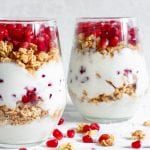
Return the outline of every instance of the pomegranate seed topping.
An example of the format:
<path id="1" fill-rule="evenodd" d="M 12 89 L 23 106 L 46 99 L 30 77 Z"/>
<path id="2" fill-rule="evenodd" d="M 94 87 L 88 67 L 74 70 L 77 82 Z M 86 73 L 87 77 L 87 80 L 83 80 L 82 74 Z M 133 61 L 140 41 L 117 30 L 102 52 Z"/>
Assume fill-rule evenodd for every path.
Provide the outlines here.
<path id="1" fill-rule="evenodd" d="M 108 46 L 109 42 L 109 40 L 105 38 L 102 38 L 100 43 L 100 47 L 102 47 L 104 49 Z"/>
<path id="2" fill-rule="evenodd" d="M 59 123 L 58 121 L 58 125 L 62 125 L 64 122 L 64 118 L 60 118 Z"/>
<path id="3" fill-rule="evenodd" d="M 22 102 L 24 103 L 28 103 L 29 101 L 29 100 L 25 94 L 22 98 Z"/>
<path id="4" fill-rule="evenodd" d="M 56 139 L 50 139 L 52 140 L 48 140 L 46 143 L 47 147 L 57 147 L 58 145 L 58 140 Z"/>
<path id="5" fill-rule="evenodd" d="M 98 130 L 99 131 L 100 130 L 100 126 L 96 123 L 92 123 L 90 126 L 91 129 L 94 130 Z"/>
<path id="6" fill-rule="evenodd" d="M 68 138 L 73 138 L 75 135 L 75 130 L 71 129 L 67 131 L 67 134 Z"/>
<path id="7" fill-rule="evenodd" d="M 23 24 L 16 24 L 16 28 L 18 29 L 22 29 L 23 28 Z"/>
<path id="8" fill-rule="evenodd" d="M 82 141 L 85 143 L 93 143 L 93 140 L 91 136 L 87 135 L 86 135 L 82 137 Z"/>
<path id="9" fill-rule="evenodd" d="M 53 134 L 53 135 L 57 140 L 61 140 L 63 137 L 63 133 L 59 130 L 58 129 L 54 129 Z"/>
<path id="10" fill-rule="evenodd" d="M 24 48 L 28 49 L 29 47 L 29 43 L 28 42 L 24 42 L 20 44 L 21 49 L 22 48 Z"/>
<path id="11" fill-rule="evenodd" d="M 111 137 L 107 134 L 102 134 L 99 138 L 99 140 L 98 140 L 100 144 L 104 139 L 104 141 L 110 138 Z"/>
<path id="12" fill-rule="evenodd" d="M 110 46 L 114 46 L 112 47 L 117 46 L 118 42 L 119 42 L 119 38 L 116 36 L 110 40 Z"/>
<path id="13" fill-rule="evenodd" d="M 27 148 L 21 148 L 18 150 L 27 150 Z"/>
<path id="14" fill-rule="evenodd" d="M 141 148 L 141 141 L 137 140 L 138 141 L 135 141 L 131 143 L 131 147 L 137 149 Z"/>
<path id="15" fill-rule="evenodd" d="M 84 125 L 83 129 L 83 133 L 84 132 L 90 131 L 90 126 L 88 125 Z"/>

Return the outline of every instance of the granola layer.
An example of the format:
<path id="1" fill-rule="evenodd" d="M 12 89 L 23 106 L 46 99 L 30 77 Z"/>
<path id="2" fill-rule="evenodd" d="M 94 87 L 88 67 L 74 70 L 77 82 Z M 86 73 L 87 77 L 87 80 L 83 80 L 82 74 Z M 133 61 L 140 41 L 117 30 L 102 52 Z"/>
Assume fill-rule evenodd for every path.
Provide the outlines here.
<path id="1" fill-rule="evenodd" d="M 8 42 L 0 41 L 0 62 L 4 62 L 2 63 L 9 62 L 14 62 L 16 63 L 27 70 L 31 73 L 33 73 L 39 69 L 42 65 L 51 61 L 55 61 L 59 60 L 60 56 L 59 55 L 59 49 L 55 48 L 51 49 L 47 52 L 41 51 L 40 53 L 38 50 L 36 45 L 32 43 L 29 44 L 29 48 L 28 49 L 24 48 L 20 48 L 16 51 L 13 50 L 13 44 Z"/>

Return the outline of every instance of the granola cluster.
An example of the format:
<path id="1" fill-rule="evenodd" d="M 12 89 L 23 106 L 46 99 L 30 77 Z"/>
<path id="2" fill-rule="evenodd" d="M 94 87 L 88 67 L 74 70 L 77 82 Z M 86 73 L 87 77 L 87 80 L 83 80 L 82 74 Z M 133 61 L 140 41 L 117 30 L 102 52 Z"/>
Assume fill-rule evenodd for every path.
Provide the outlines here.
<path id="1" fill-rule="evenodd" d="M 71 143 L 64 143 L 66 144 L 62 144 L 59 146 L 59 150 L 75 150 L 75 146 Z"/>
<path id="2" fill-rule="evenodd" d="M 144 121 L 143 125 L 149 127 L 150 127 L 150 120 L 146 120 L 148 121 Z"/>
<path id="3" fill-rule="evenodd" d="M 42 108 L 37 105 L 25 104 L 27 105 L 21 104 L 23 103 L 18 103 L 16 107 L 16 108 L 12 109 L 14 108 L 9 108 L 5 105 L 0 106 L 0 124 L 4 124 L 19 125 L 23 125 L 29 123 L 30 123 L 35 120 L 48 116 L 48 112 L 47 110 L 43 110 Z"/>
<path id="4" fill-rule="evenodd" d="M 131 135 L 134 140 L 140 140 L 145 138 L 145 133 L 141 130 L 137 130 L 133 132 L 132 135 Z"/>
<path id="5" fill-rule="evenodd" d="M 78 36 L 77 34 L 77 50 L 82 53 L 89 52 L 90 52 L 92 48 L 94 52 L 95 51 L 96 51 L 100 53 L 105 56 L 108 55 L 112 57 L 114 56 L 115 52 L 120 52 L 123 48 L 128 47 L 129 47 L 129 48 L 134 50 L 139 49 L 139 46 L 137 45 L 133 45 L 129 44 L 126 46 L 127 45 L 123 42 L 118 43 L 117 46 L 113 47 L 109 46 L 104 46 L 102 47 L 97 44 L 99 44 L 101 39 L 99 38 L 101 37 L 97 37 L 94 35 L 93 34 L 87 37 L 84 37 L 86 36 L 82 33 L 81 32 Z"/>
<path id="6" fill-rule="evenodd" d="M 28 49 L 24 48 L 20 48 L 16 51 L 13 50 L 13 44 L 12 44 L 8 42 L 0 41 L 0 62 L 14 62 L 18 64 L 22 67 L 29 71 L 31 73 L 33 73 L 40 68 L 43 64 L 48 62 L 52 60 L 58 60 L 59 58 L 59 50 L 56 48 L 51 49 L 49 52 L 43 52 L 45 51 L 38 52 L 38 50 L 37 45 L 30 43 Z"/>
<path id="7" fill-rule="evenodd" d="M 115 139 L 113 135 L 111 134 L 107 134 L 108 138 L 105 138 L 101 140 L 99 140 L 99 144 L 102 146 L 113 146 L 115 141 Z"/>
<path id="8" fill-rule="evenodd" d="M 122 98 L 124 94 L 131 96 L 133 96 L 135 92 L 136 88 L 136 84 L 128 84 L 130 85 L 123 84 L 122 86 L 117 88 L 118 87 L 114 87 L 115 89 L 113 93 L 111 94 L 101 94 L 96 97 L 89 99 L 88 96 L 87 92 L 84 90 L 83 92 L 83 96 L 82 94 L 81 100 L 88 100 L 89 103 L 93 103 L 106 102 L 118 100 Z"/>

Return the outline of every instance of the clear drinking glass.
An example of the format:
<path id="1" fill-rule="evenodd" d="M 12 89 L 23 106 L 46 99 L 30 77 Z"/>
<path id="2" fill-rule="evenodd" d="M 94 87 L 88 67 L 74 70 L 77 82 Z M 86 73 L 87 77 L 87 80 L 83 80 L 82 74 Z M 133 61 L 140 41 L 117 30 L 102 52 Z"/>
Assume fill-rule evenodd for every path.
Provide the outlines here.
<path id="1" fill-rule="evenodd" d="M 63 70 L 61 60 L 58 32 L 55 20 L 0 20 L 0 145 L 6 147 L 18 147 L 21 145 L 30 144 L 34 144 L 42 141 L 46 139 L 50 134 L 53 129 L 56 125 L 63 112 L 66 102 L 66 92 L 64 80 Z"/>
<path id="2" fill-rule="evenodd" d="M 68 88 L 70 96 L 73 102 L 76 106 L 80 113 L 88 120 L 102 122 L 106 123 L 113 122 L 117 122 L 127 120 L 132 117 L 137 107 L 138 100 L 142 101 L 142 99 L 147 89 L 148 89 L 149 81 L 142 50 L 141 50 L 139 38 L 139 30 L 137 26 L 135 18 L 81 18 L 77 20 L 75 31 L 74 42 L 70 61 L 70 65 L 68 77 Z"/>

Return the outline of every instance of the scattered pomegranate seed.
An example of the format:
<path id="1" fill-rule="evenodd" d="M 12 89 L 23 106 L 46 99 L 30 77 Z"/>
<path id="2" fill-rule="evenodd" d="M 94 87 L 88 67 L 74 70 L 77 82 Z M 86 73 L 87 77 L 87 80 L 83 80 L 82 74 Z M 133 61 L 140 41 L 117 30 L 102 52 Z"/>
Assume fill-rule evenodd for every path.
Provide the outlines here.
<path id="1" fill-rule="evenodd" d="M 98 130 L 99 131 L 100 130 L 100 126 L 96 123 L 92 123 L 90 126 L 91 129 L 94 130 Z"/>
<path id="2" fill-rule="evenodd" d="M 52 140 L 48 140 L 46 143 L 47 147 L 57 147 L 58 145 L 58 140 L 56 139 L 50 139 Z"/>
<path id="3" fill-rule="evenodd" d="M 131 147 L 137 149 L 141 148 L 141 142 L 142 141 L 139 140 L 135 141 L 131 143 Z"/>
<path id="4" fill-rule="evenodd" d="M 82 141 L 85 143 L 93 143 L 93 140 L 91 136 L 87 135 L 86 135 L 82 137 Z"/>
<path id="5" fill-rule="evenodd" d="M 27 150 L 27 148 L 19 148 L 19 150 Z"/>
<path id="6" fill-rule="evenodd" d="M 71 129 L 67 131 L 67 137 L 69 138 L 73 138 L 75 135 L 75 130 Z"/>
<path id="7" fill-rule="evenodd" d="M 53 135 L 57 140 L 61 140 L 63 138 L 63 134 L 60 130 L 56 129 L 53 130 Z"/>
<path id="8" fill-rule="evenodd" d="M 105 141 L 111 137 L 107 134 L 102 134 L 99 138 L 98 140 L 100 144 L 103 140 Z"/>
<path id="9" fill-rule="evenodd" d="M 90 129 L 90 125 L 84 125 L 83 128 L 83 132 L 85 132 L 90 131 L 91 127 Z"/>
<path id="10" fill-rule="evenodd" d="M 58 125 L 62 125 L 64 122 L 64 118 L 60 118 L 59 123 L 58 121 Z"/>

